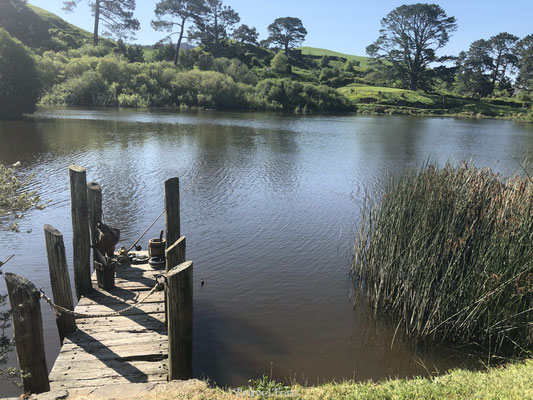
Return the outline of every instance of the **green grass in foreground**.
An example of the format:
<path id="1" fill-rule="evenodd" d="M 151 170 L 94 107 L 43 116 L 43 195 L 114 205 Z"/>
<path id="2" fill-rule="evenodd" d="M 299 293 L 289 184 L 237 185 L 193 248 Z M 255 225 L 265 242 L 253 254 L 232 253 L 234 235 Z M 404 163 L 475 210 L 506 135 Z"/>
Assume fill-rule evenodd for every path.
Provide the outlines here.
<path id="1" fill-rule="evenodd" d="M 361 67 L 367 67 L 368 63 L 368 58 L 363 56 L 359 56 L 346 54 L 325 49 L 310 47 L 302 47 L 298 49 L 301 50 L 303 55 L 323 56 L 336 57 L 346 58 L 348 60 L 359 61 Z"/>
<path id="2" fill-rule="evenodd" d="M 498 399 L 502 400 L 521 399 L 533 399 L 533 360 L 528 360 L 523 363 L 518 363 L 502 367 L 491 368 L 486 372 L 473 372 L 462 370 L 453 371 L 445 375 L 427 379 L 423 378 L 392 380 L 379 383 L 368 382 L 364 383 L 347 382 L 337 383 L 329 383 L 313 387 L 305 387 L 297 385 L 283 388 L 297 394 L 297 396 L 274 397 L 260 396 L 254 398 L 303 399 L 319 399 L 323 400 L 344 399 L 366 399 L 370 400 L 387 399 L 450 399 Z M 141 398 L 147 400 L 194 399 L 215 400 L 213 399 L 230 400 L 244 398 L 232 393 L 216 388 L 209 388 L 205 382 L 193 380 L 185 383 L 177 389 L 170 389 L 163 387 Z"/>

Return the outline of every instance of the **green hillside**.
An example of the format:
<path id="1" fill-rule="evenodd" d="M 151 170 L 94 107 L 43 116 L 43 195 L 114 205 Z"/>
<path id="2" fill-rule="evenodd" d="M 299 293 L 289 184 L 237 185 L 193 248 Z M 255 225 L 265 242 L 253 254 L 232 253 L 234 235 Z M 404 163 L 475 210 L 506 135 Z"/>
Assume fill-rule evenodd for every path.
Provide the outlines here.
<path id="1" fill-rule="evenodd" d="M 48 25 L 49 29 L 57 29 L 63 32 L 74 36 L 80 39 L 92 40 L 93 34 L 90 32 L 69 23 L 61 18 L 57 15 L 53 13 L 36 6 L 28 4 L 29 8 L 41 19 L 44 24 Z"/>
<path id="2" fill-rule="evenodd" d="M 344 58 L 350 60 L 359 61 L 361 67 L 367 67 L 368 63 L 368 58 L 363 56 L 359 56 L 346 54 L 325 49 L 320 48 L 308 47 L 301 47 L 300 49 L 304 55 L 322 56 L 337 57 Z"/>
<path id="3" fill-rule="evenodd" d="M 38 53 L 50 50 L 56 51 L 77 48 L 92 41 L 92 34 L 69 23 L 58 16 L 41 8 L 29 4 L 8 2 L 0 1 L 0 27 L 4 28 L 10 35 L 16 38 Z"/>

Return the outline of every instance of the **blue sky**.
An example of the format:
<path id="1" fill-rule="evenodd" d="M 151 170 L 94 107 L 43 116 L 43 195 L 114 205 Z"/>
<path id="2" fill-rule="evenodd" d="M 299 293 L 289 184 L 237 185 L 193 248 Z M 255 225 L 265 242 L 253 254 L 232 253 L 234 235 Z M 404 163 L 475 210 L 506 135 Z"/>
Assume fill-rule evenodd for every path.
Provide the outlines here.
<path id="1" fill-rule="evenodd" d="M 350 0 L 331 0 L 327 1 L 305 0 L 265 0 L 260 2 L 252 0 L 225 0 L 224 4 L 232 6 L 240 15 L 242 23 L 257 27 L 262 39 L 266 38 L 268 25 L 277 17 L 293 16 L 301 18 L 308 31 L 305 46 L 319 47 L 350 54 L 365 55 L 365 48 L 377 38 L 380 25 L 380 19 L 397 6 L 418 2 L 411 1 L 377 0 L 370 1 Z M 482 38 L 487 38 L 505 30 L 520 37 L 533 33 L 533 0 L 459 0 L 435 1 L 450 15 L 456 16 L 459 28 L 441 54 L 455 55 L 462 50 L 466 50 L 472 41 Z M 91 31 L 93 23 L 86 2 L 78 7 L 75 13 L 67 14 L 61 10 L 63 0 L 29 0 L 30 3 L 56 13 L 71 23 Z M 137 0 L 136 17 L 141 21 L 141 29 L 137 34 L 137 44 L 153 44 L 162 37 L 162 33 L 153 31 L 150 26 L 156 0 Z"/>

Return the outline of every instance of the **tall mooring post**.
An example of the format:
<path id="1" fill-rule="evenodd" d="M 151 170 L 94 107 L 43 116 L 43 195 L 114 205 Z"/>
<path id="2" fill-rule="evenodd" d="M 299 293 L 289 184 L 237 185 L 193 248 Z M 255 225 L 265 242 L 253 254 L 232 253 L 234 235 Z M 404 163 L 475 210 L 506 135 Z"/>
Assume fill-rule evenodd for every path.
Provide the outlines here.
<path id="1" fill-rule="evenodd" d="M 102 188 L 98 183 L 94 182 L 90 182 L 87 186 L 88 207 L 89 221 L 89 226 L 91 242 L 94 250 L 98 242 L 98 236 L 96 228 L 98 223 L 102 223 Z M 93 262 L 96 261 L 96 255 L 93 249 Z"/>
<path id="2" fill-rule="evenodd" d="M 193 264 L 190 260 L 173 268 L 166 274 L 167 278 L 168 326 L 168 336 L 169 360 L 168 364 L 169 374 L 169 381 L 174 380 L 183 380 L 192 378 L 193 314 Z"/>
<path id="3" fill-rule="evenodd" d="M 23 374 L 22 376 L 24 391 L 38 394 L 39 393 L 50 391 L 44 344 L 42 318 L 40 304 L 40 293 L 32 283 L 23 277 L 10 273 L 6 273 L 5 278 L 10 302 L 13 314 L 13 330 L 19 364 Z"/>
<path id="4" fill-rule="evenodd" d="M 54 303 L 70 310 L 74 310 L 74 306 L 68 269 L 66 258 L 63 236 L 57 229 L 49 225 L 45 225 L 44 230 L 47 254 Z M 66 335 L 77 330 L 77 328 L 74 316 L 69 314 L 62 314 L 56 320 L 61 342 L 62 344 Z"/>
<path id="5" fill-rule="evenodd" d="M 71 165 L 69 169 L 71 196 L 71 207 L 73 238 L 74 277 L 76 293 L 78 300 L 84 295 L 92 291 L 90 263 L 90 239 L 87 192 L 86 171 L 83 167 Z"/>
<path id="6" fill-rule="evenodd" d="M 176 242 L 180 237 L 180 201 L 179 182 L 179 178 L 172 178 L 164 182 L 164 189 L 165 217 L 165 227 L 167 248 Z"/>

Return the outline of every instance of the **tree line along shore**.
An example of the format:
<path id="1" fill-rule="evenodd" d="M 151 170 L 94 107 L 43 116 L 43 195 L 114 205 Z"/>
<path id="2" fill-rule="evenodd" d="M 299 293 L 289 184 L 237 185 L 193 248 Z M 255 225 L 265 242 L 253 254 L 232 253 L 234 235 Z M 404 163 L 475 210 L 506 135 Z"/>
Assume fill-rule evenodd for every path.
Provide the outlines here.
<path id="1" fill-rule="evenodd" d="M 532 96 L 533 68 L 533 34 L 521 38 L 505 32 L 472 43 L 470 48 L 455 56 L 439 55 L 440 50 L 452 39 L 458 23 L 439 6 L 432 4 L 401 5 L 384 16 L 376 41 L 367 47 L 367 57 L 345 55 L 322 49 L 301 47 L 308 31 L 298 17 L 277 17 L 268 28 L 268 36 L 261 41 L 255 28 L 241 22 L 238 12 L 219 0 L 162 0 L 154 3 L 153 28 L 161 32 L 161 41 L 151 46 L 128 45 L 140 25 L 135 18 L 135 1 L 94 1 L 93 14 L 96 29 L 92 34 L 70 24 L 53 14 L 20 0 L 10 0 L 0 4 L 0 53 L 4 56 L 0 65 L 0 118 L 15 118 L 32 112 L 36 104 L 89 106 L 150 107 L 169 107 L 185 109 L 269 110 L 306 113 L 323 112 L 351 112 L 389 114 L 458 115 L 533 120 Z M 65 8 L 73 12 L 80 1 L 65 1 Z M 407 33 L 398 41 L 399 29 Z"/>

